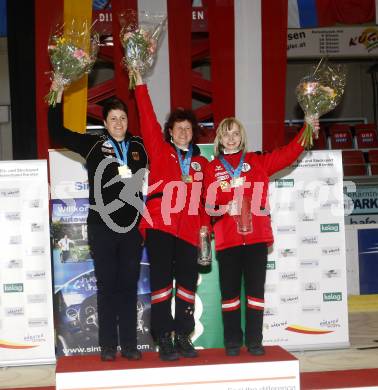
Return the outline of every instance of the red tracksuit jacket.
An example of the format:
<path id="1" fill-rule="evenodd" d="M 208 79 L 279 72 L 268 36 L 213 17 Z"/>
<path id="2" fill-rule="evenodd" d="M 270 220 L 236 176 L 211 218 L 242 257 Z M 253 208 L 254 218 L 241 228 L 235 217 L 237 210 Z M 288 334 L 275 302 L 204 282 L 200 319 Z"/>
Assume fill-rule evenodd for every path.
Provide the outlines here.
<path id="1" fill-rule="evenodd" d="M 135 93 L 139 114 L 142 136 L 149 160 L 149 191 L 146 204 L 146 210 L 140 223 L 139 228 L 143 236 L 145 236 L 145 230 L 150 228 L 169 233 L 194 245 L 198 245 L 199 230 L 202 225 L 208 225 L 209 219 L 205 212 L 201 199 L 203 174 L 208 163 L 207 159 L 199 155 L 199 148 L 194 145 L 189 174 L 194 178 L 194 183 L 184 183 L 181 178 L 181 170 L 176 151 L 173 145 L 164 140 L 162 130 L 157 120 L 148 92 L 146 85 L 136 86 Z M 149 215 L 152 221 L 152 226 L 148 221 Z M 171 192 L 172 197 L 168 196 Z M 155 185 L 160 182 L 156 188 Z M 177 183 L 178 187 L 173 183 Z"/>
<path id="2" fill-rule="evenodd" d="M 304 149 L 298 142 L 298 140 L 303 131 L 303 129 L 289 144 L 270 153 L 260 155 L 253 152 L 246 153 L 242 171 L 240 176 L 245 178 L 245 183 L 250 182 L 250 188 L 244 188 L 244 197 L 252 199 L 252 211 L 257 210 L 260 215 L 252 215 L 252 224 L 253 228 L 251 233 L 243 234 L 239 234 L 237 230 L 235 218 L 226 212 L 223 216 L 215 217 L 215 222 L 213 228 L 215 236 L 215 242 L 216 250 L 221 250 L 235 246 L 265 242 L 270 246 L 273 242 L 273 237 L 269 212 L 263 211 L 269 209 L 269 204 L 267 199 L 269 180 L 269 176 L 289 165 L 297 159 Z M 233 200 L 235 189 L 225 184 L 224 182 L 230 183 L 231 178 L 227 171 L 219 159 L 216 158 L 208 164 L 205 174 L 204 185 L 207 207 L 214 208 L 214 206 L 227 205 Z M 228 155 L 223 155 L 232 167 L 236 168 L 240 160 L 242 152 Z M 223 190 L 220 185 L 214 186 L 214 182 L 222 183 Z"/>

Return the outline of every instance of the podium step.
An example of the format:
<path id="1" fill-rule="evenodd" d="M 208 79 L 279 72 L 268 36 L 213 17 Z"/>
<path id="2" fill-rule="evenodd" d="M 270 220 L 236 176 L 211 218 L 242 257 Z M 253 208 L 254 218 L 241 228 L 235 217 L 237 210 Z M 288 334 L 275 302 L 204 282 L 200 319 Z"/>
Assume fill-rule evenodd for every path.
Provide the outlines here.
<path id="1" fill-rule="evenodd" d="M 58 359 L 56 371 L 56 390 L 118 390 L 122 389 L 133 390 L 153 389 L 166 390 L 200 390 L 204 389 L 219 390 L 263 390 L 277 388 L 299 390 L 299 361 L 292 355 L 279 346 L 265 347 L 267 353 L 263 356 L 251 356 L 244 347 L 239 357 L 227 357 L 222 349 L 214 349 L 200 350 L 199 358 L 182 358 L 178 361 L 172 362 L 164 362 L 160 361 L 156 352 L 145 352 L 141 361 L 129 361 L 118 356 L 115 362 L 101 362 L 98 355 L 63 357 Z"/>

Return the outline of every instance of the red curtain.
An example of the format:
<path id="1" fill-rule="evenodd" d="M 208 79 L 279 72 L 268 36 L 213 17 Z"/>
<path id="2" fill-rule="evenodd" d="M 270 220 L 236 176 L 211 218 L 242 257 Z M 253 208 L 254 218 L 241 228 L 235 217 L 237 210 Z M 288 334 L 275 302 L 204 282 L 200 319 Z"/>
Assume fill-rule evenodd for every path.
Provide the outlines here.
<path id="1" fill-rule="evenodd" d="M 287 0 L 261 0 L 262 34 L 262 100 L 263 140 L 263 150 L 269 151 L 284 144 L 284 122 L 285 116 L 286 82 L 287 42 L 287 17 L 288 7 Z"/>

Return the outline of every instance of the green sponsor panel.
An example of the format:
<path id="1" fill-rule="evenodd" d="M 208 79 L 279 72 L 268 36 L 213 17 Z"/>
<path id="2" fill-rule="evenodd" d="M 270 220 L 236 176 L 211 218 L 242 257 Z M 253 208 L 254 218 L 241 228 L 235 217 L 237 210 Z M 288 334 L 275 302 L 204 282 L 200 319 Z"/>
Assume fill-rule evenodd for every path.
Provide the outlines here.
<path id="1" fill-rule="evenodd" d="M 223 348 L 223 327 L 221 305 L 221 296 L 219 282 L 218 262 L 215 258 L 215 252 L 213 247 L 213 259 L 211 267 L 206 267 L 206 269 L 200 271 L 201 282 L 197 289 L 197 293 L 202 303 L 203 308 L 201 316 L 199 320 L 203 327 L 203 331 L 202 333 L 195 342 L 195 346 L 200 346 L 206 348 Z"/>
<path id="2" fill-rule="evenodd" d="M 334 232 L 339 232 L 340 228 L 339 227 L 339 223 L 330 223 L 326 224 L 322 224 L 320 225 L 320 229 L 321 233 Z"/>
<path id="3" fill-rule="evenodd" d="M 208 159 L 210 161 L 212 161 L 214 158 L 214 145 L 212 144 L 198 144 L 199 147 L 201 152 L 201 155 Z"/>
<path id="4" fill-rule="evenodd" d="M 12 283 L 10 284 L 5 284 L 3 285 L 3 289 L 4 293 L 19 293 L 24 291 L 24 288 L 23 283 Z"/>
<path id="5" fill-rule="evenodd" d="M 271 261 L 271 260 L 267 262 L 267 266 L 266 269 L 269 270 L 275 270 L 276 268 L 276 263 L 275 261 Z"/>
<path id="6" fill-rule="evenodd" d="M 342 293 L 340 292 L 331 292 L 327 293 L 323 293 L 323 300 L 324 302 L 341 301 L 342 299 Z"/>
<path id="7" fill-rule="evenodd" d="M 290 188 L 294 187 L 294 179 L 276 179 L 275 182 L 275 187 L 278 188 Z"/>
<path id="8" fill-rule="evenodd" d="M 216 255 L 213 243 L 212 255 L 213 259 L 211 267 L 204 267 L 200 272 L 201 281 L 199 287 L 198 285 L 197 293 L 202 303 L 203 309 L 199 321 L 203 326 L 203 333 L 196 339 L 194 345 L 206 348 L 223 348 L 223 327 L 221 307 L 221 296 L 219 284 L 219 276 L 218 263 L 216 259 Z M 214 153 L 213 144 L 200 144 L 201 155 L 211 161 Z"/>

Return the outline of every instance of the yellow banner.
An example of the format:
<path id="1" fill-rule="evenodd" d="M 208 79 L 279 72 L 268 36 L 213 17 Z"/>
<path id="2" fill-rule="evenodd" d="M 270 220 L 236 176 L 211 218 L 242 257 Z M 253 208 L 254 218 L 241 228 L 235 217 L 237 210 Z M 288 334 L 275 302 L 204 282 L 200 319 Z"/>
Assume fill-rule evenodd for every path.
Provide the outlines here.
<path id="1" fill-rule="evenodd" d="M 81 133 L 85 133 L 86 129 L 87 101 L 87 74 L 83 77 L 69 86 L 64 95 L 64 126 L 70 129 Z M 89 29 L 91 24 L 92 16 L 92 0 L 64 0 L 64 28 L 66 33 L 75 27 L 79 29 L 86 25 Z M 89 41 L 87 38 L 87 48 L 89 48 Z"/>

